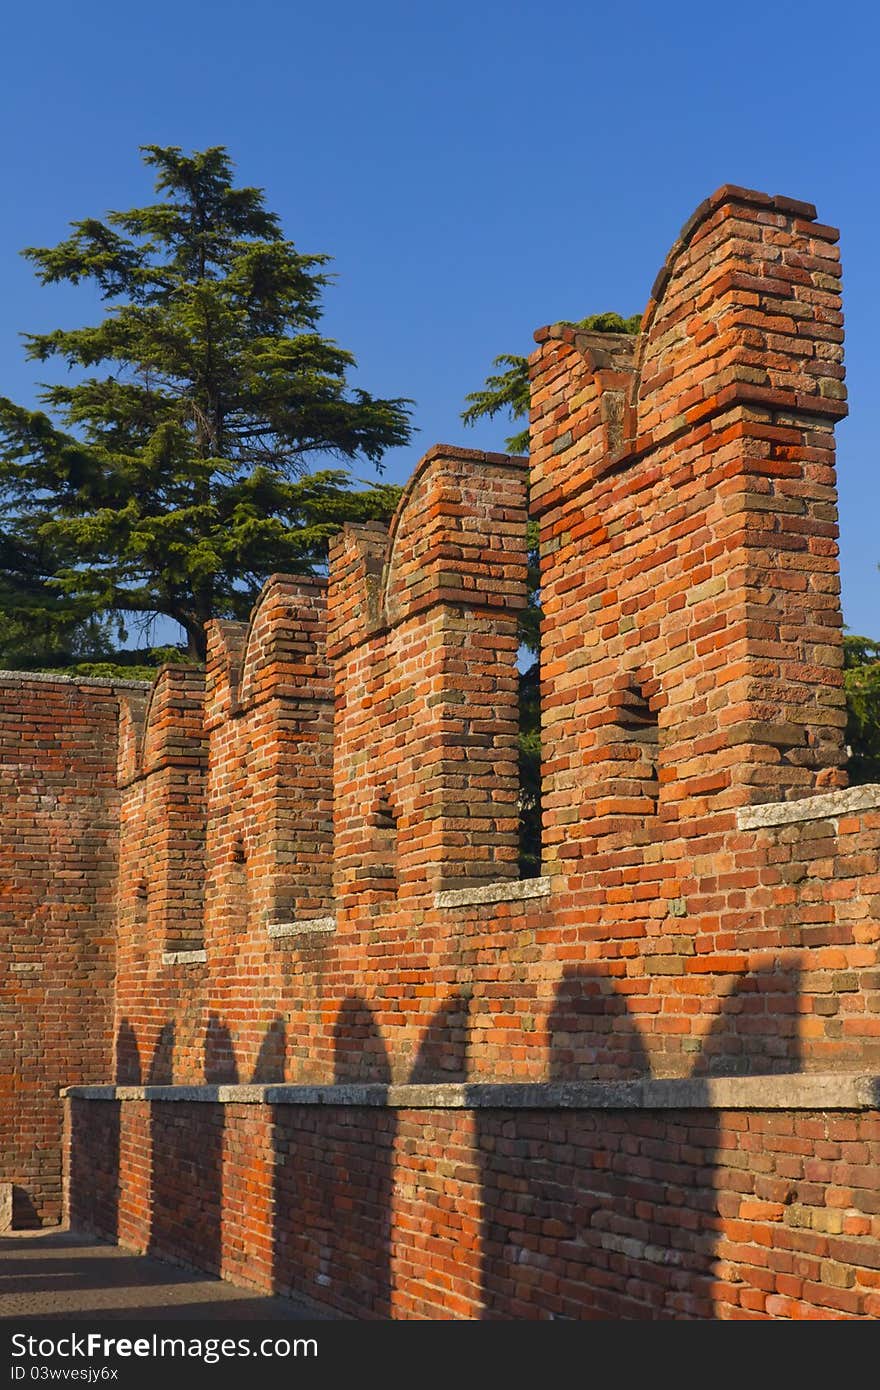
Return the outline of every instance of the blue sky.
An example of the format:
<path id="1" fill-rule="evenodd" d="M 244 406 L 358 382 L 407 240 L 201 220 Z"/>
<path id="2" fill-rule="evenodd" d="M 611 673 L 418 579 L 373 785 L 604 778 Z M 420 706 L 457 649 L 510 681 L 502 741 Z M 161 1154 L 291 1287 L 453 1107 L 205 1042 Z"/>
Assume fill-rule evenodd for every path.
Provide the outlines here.
<path id="1" fill-rule="evenodd" d="M 95 320 L 89 289 L 40 288 L 18 250 L 59 241 L 70 219 L 149 200 L 151 183 L 136 150 L 141 143 L 228 146 L 242 182 L 260 184 L 300 250 L 331 252 L 338 281 L 328 293 L 323 328 L 359 358 L 358 384 L 379 394 L 411 396 L 416 400 L 414 445 L 387 455 L 386 477 L 403 482 L 421 453 L 435 441 L 501 448 L 505 423 L 466 430 L 458 419 L 466 392 L 480 385 L 497 352 L 528 352 L 537 325 L 608 309 L 640 312 L 669 245 L 692 209 L 719 184 L 733 182 L 816 202 L 821 218 L 842 227 L 850 418 L 838 429 L 844 616 L 851 629 L 880 637 L 880 486 L 877 467 L 880 286 L 878 159 L 878 11 L 863 3 L 635 3 L 433 3 L 337 0 L 335 4 L 162 0 L 138 7 L 103 0 L 6 7 L 0 137 L 5 208 L 0 227 L 0 392 L 28 403 L 48 369 L 24 362 L 18 333 Z"/>

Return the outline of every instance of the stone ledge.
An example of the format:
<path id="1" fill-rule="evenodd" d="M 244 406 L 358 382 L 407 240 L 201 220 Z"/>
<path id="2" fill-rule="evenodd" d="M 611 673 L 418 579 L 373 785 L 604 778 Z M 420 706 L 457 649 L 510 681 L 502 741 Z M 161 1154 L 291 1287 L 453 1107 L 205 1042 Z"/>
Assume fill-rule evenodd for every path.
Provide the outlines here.
<path id="1" fill-rule="evenodd" d="M 500 1109 L 669 1110 L 690 1109 L 729 1110 L 859 1110 L 880 1108 L 880 1076 L 861 1074 L 795 1074 L 761 1076 L 639 1080 L 618 1083 L 594 1082 L 503 1084 L 438 1083 L 393 1085 L 369 1084 L 285 1085 L 71 1086 L 61 1092 L 67 1098 L 101 1101 L 149 1101 L 236 1104 L 272 1104 L 376 1107 L 410 1109 Z"/>
<path id="2" fill-rule="evenodd" d="M 194 949 L 169 952 L 162 952 L 162 965 L 183 965 L 207 963 L 207 952 L 203 949 Z"/>
<path id="3" fill-rule="evenodd" d="M 846 788 L 789 802 L 769 803 L 737 808 L 737 827 L 744 830 L 804 822 L 819 819 L 834 819 L 840 816 L 864 810 L 880 809 L 880 784 L 868 784 L 861 786 Z"/>
<path id="4" fill-rule="evenodd" d="M 321 917 L 291 922 L 268 923 L 267 931 L 269 938 L 286 938 L 322 934 L 334 934 L 336 929 L 336 916 Z"/>
<path id="5" fill-rule="evenodd" d="M 0 670 L 0 684 L 22 686 L 34 683 L 53 683 L 71 686 L 148 691 L 152 689 L 152 682 L 129 680 L 104 677 L 80 676 L 67 676 L 59 673 Z"/>
<path id="6" fill-rule="evenodd" d="M 449 908 L 523 900 L 550 895 L 552 882 L 548 876 L 520 880 L 503 880 L 483 885 L 438 892 L 435 897 L 435 908 Z"/>
<path id="7" fill-rule="evenodd" d="M 0 1235 L 14 1230 L 14 1202 L 13 1183 L 4 1181 L 0 1183 Z"/>

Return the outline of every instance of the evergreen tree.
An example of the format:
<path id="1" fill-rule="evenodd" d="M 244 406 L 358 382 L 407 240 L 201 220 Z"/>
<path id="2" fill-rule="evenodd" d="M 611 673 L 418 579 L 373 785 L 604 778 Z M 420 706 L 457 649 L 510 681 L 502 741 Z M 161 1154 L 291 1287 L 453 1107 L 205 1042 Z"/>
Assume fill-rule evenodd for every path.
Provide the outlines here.
<path id="1" fill-rule="evenodd" d="M 49 580 L 53 567 L 42 547 L 26 547 L 17 536 L 0 532 L 0 665 L 10 669 L 27 669 L 47 663 L 63 666 L 73 663 L 84 653 L 108 654 L 109 646 L 103 622 L 89 616 L 82 606 L 62 597 L 50 587 Z"/>
<path id="2" fill-rule="evenodd" d="M 880 642 L 853 634 L 844 636 L 844 676 L 847 704 L 847 719 L 846 736 L 850 753 L 848 768 L 851 782 L 855 784 L 880 781 Z"/>
<path id="3" fill-rule="evenodd" d="M 410 439 L 409 401 L 378 398 L 346 385 L 354 357 L 318 332 L 328 256 L 302 254 L 285 238 L 260 189 L 234 186 L 231 160 L 222 146 L 185 156 L 178 147 L 144 146 L 144 162 L 155 170 L 158 203 L 72 224 L 72 234 L 54 248 L 28 249 L 41 283 L 93 281 L 108 308 L 98 326 L 26 336 L 28 356 L 41 362 L 59 358 L 73 370 L 73 381 L 46 387 L 41 398 L 55 417 L 0 399 L 0 512 L 6 535 L 20 553 L 52 555 L 51 572 L 37 576 L 39 596 L 56 595 L 57 611 L 103 633 L 108 618 L 124 626 L 126 615 L 167 616 L 184 627 L 190 656 L 204 657 L 204 623 L 214 616 L 245 617 L 264 578 L 273 571 L 309 572 L 323 560 L 328 536 L 344 521 L 386 517 L 400 492 L 387 484 L 352 490 L 350 467 L 359 458 L 378 466 L 385 450 Z M 6 625 L 27 622 L 29 599 L 12 581 L 0 555 Z"/>

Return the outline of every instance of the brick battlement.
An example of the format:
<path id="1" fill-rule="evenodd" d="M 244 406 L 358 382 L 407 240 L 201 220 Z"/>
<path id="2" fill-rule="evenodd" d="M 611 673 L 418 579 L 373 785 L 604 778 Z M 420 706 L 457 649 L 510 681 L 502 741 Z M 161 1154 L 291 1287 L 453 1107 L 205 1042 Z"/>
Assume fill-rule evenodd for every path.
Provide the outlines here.
<path id="1" fill-rule="evenodd" d="M 327 579 L 275 576 L 265 585 L 249 624 L 214 622 L 209 628 L 207 668 L 164 667 L 151 691 L 125 684 L 0 679 L 0 771 L 7 769 L 2 948 L 33 971 L 7 975 L 7 1005 L 35 1036 L 45 1014 L 56 1044 L 0 1065 L 16 1078 L 18 1107 L 4 1111 L 11 1180 L 29 1194 L 37 1215 L 58 1214 L 52 1090 L 71 1084 L 73 1205 L 80 1220 L 183 1259 L 242 1275 L 236 1243 L 203 1235 L 200 1255 L 173 1216 L 181 1200 L 176 1166 L 212 1153 L 230 1203 L 241 1152 L 248 1152 L 254 1190 L 280 1211 L 286 1153 L 306 1155 L 295 1203 L 312 1213 L 306 1233 L 276 1223 L 274 1273 L 259 1277 L 288 1287 L 299 1259 L 319 1298 L 342 1270 L 359 1279 L 308 1184 L 342 1153 L 358 1172 L 395 1137 L 408 1178 L 398 1189 L 396 1293 L 389 1303 L 363 1294 L 378 1316 L 473 1316 L 473 1293 L 421 1266 L 420 1221 L 440 1221 L 423 1186 L 450 1153 L 472 1175 L 457 1188 L 463 1214 L 473 1199 L 473 1171 L 491 1172 L 507 1235 L 486 1234 L 497 1292 L 480 1305 L 528 1317 L 528 1259 L 513 1276 L 499 1253 L 517 1228 L 515 1205 L 498 1195 L 539 1181 L 515 1167 L 521 1143 L 571 1168 L 570 1144 L 594 1146 L 592 1117 L 554 1118 L 568 1103 L 582 1110 L 652 1112 L 607 1121 L 620 1154 L 700 1149 L 734 1183 L 737 1118 L 710 1117 L 748 1108 L 747 1133 L 763 1133 L 760 1109 L 781 1148 L 772 1182 L 755 1181 L 755 1220 L 784 1207 L 819 1232 L 816 1181 L 783 1157 L 818 1136 L 808 1111 L 829 1106 L 853 1117 L 836 1120 L 834 1188 L 870 1188 L 863 1173 L 880 1066 L 880 788 L 846 788 L 833 425 L 845 413 L 837 236 L 809 205 L 726 186 L 688 221 L 657 279 L 638 336 L 588 332 L 562 323 L 537 333 L 532 382 L 530 460 L 435 445 L 420 463 L 389 526 L 345 526 L 331 546 Z M 542 633 L 543 876 L 517 879 L 518 617 L 526 602 L 527 465 L 532 515 L 540 522 Z M 844 1295 L 823 1299 L 758 1277 L 736 1246 L 724 1307 L 800 1317 L 795 1307 L 871 1317 L 875 1266 L 850 1243 Z M 562 1316 L 653 1308 L 650 1276 L 610 1305 L 589 1274 L 570 1296 L 543 1290 Z M 635 1217 L 609 1216 L 597 1269 L 633 1256 Z M 669 1293 L 665 1314 L 705 1315 L 705 1295 Z M 869 1241 L 874 1197 L 863 1198 L 847 1229 Z M 548 1251 L 567 1218 L 545 1193 Z M 41 1164 L 33 1166 L 26 1139 L 44 1125 Z M 369 1207 L 365 1251 L 387 1217 Z M 407 1205 L 416 1187 L 434 1215 L 419 1218 Z M 661 1202 L 656 1189 L 633 1194 L 635 1206 Z M 99 1197 L 76 1185 L 94 1167 Z M 723 1127 L 726 1158 L 705 1135 Z M 60 980 L 68 991 L 59 1011 L 51 1002 Z"/>

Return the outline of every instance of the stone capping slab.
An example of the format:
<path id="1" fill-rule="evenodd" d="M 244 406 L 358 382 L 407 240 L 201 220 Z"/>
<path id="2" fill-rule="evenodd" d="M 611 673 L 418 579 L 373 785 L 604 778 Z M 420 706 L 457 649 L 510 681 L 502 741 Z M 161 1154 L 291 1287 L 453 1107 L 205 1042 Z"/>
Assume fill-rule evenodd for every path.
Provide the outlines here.
<path id="1" fill-rule="evenodd" d="M 319 934 L 334 934 L 336 929 L 336 916 L 326 916 L 290 922 L 273 922 L 268 924 L 267 929 L 270 938 L 285 938 Z"/>
<path id="2" fill-rule="evenodd" d="M 438 892 L 435 897 L 435 908 L 451 908 L 520 900 L 549 896 L 551 891 L 551 880 L 548 876 L 519 880 L 502 880 L 487 884 Z"/>
<path id="3" fill-rule="evenodd" d="M 0 1233 L 11 1232 L 14 1228 L 14 1198 L 12 1182 L 0 1182 Z"/>
<path id="4" fill-rule="evenodd" d="M 867 784 L 860 786 L 846 788 L 793 801 L 772 803 L 737 808 L 737 828 L 743 830 L 803 822 L 819 819 L 834 819 L 840 816 L 864 810 L 880 809 L 880 784 Z"/>
<path id="5" fill-rule="evenodd" d="M 162 952 L 162 965 L 183 965 L 207 963 L 207 952 L 203 949 L 194 949 L 168 952 Z"/>
<path id="6" fill-rule="evenodd" d="M 67 676 L 59 673 L 0 670 L 0 684 L 25 685 L 38 682 L 111 689 L 126 689 L 142 691 L 150 691 L 153 682 L 89 676 Z"/>
<path id="7" fill-rule="evenodd" d="M 681 1109 L 754 1110 L 860 1110 L 880 1108 L 880 1075 L 795 1073 L 763 1076 L 639 1080 L 623 1082 L 579 1082 L 515 1084 L 482 1083 L 293 1085 L 267 1084 L 146 1086 L 78 1085 L 63 1089 L 62 1096 L 75 1099 L 103 1101 L 152 1101 L 197 1103 L 343 1106 L 415 1109 L 492 1109 L 677 1110 Z"/>

